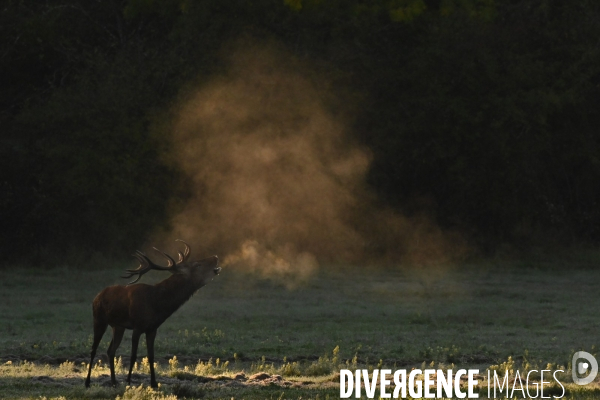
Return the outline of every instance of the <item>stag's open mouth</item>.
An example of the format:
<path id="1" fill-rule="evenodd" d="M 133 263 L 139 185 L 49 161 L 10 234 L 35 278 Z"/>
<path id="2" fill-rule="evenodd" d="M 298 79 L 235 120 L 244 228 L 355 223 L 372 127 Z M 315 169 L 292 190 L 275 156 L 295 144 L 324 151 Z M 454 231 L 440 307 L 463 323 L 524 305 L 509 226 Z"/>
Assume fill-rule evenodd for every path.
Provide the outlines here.
<path id="1" fill-rule="evenodd" d="M 213 268 L 215 269 L 213 270 L 216 275 L 218 275 L 221 270 L 221 267 L 215 267 L 217 268 Z"/>

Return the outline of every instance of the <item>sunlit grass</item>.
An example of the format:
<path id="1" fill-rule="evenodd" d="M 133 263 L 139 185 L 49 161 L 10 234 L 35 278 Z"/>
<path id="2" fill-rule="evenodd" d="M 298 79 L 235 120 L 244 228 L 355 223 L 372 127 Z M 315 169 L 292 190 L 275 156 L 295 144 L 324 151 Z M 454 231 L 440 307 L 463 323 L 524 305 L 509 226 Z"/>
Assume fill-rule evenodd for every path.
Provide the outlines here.
<path id="1" fill-rule="evenodd" d="M 314 361 L 305 363 L 294 363 L 299 367 L 298 374 L 285 375 L 290 363 L 284 360 L 280 363 L 268 363 L 264 360 L 243 369 L 219 361 L 199 362 L 195 365 L 181 365 L 176 356 L 164 364 L 157 364 L 157 376 L 160 382 L 159 388 L 155 390 L 148 387 L 147 377 L 140 374 L 147 371 L 147 360 L 137 365 L 134 374 L 136 381 L 130 386 L 124 384 L 125 372 L 121 367 L 117 368 L 117 375 L 121 383 L 115 388 L 110 386 L 108 367 L 102 361 L 93 366 L 93 386 L 86 390 L 82 384 L 88 364 L 77 365 L 68 361 L 57 366 L 45 365 L 26 361 L 12 362 L 8 361 L 0 366 L 0 389 L 4 398 L 33 398 L 60 399 L 64 398 L 129 399 L 151 400 L 184 398 L 304 398 L 337 398 L 339 394 L 339 368 L 364 368 L 372 372 L 374 368 L 390 368 L 381 361 L 376 364 L 364 365 L 358 364 L 356 358 L 345 360 L 338 358 L 339 348 L 335 348 L 330 355 L 325 355 Z M 597 383 L 583 388 L 575 385 L 567 378 L 571 372 L 569 367 L 557 365 L 540 365 L 525 359 L 518 363 L 512 356 L 500 364 L 490 365 L 487 370 L 500 372 L 508 371 L 512 376 L 516 370 L 537 369 L 564 370 L 561 380 L 565 388 L 565 399 L 595 399 L 600 393 Z M 423 362 L 420 369 L 455 369 L 457 365 L 432 362 L 428 364 Z M 483 399 L 487 397 L 486 370 L 481 370 L 478 392 Z M 545 395 L 561 395 L 563 390 L 557 385 L 545 387 Z M 532 374 L 532 379 L 539 383 L 540 377 Z M 536 386 L 530 385 L 533 391 Z"/>

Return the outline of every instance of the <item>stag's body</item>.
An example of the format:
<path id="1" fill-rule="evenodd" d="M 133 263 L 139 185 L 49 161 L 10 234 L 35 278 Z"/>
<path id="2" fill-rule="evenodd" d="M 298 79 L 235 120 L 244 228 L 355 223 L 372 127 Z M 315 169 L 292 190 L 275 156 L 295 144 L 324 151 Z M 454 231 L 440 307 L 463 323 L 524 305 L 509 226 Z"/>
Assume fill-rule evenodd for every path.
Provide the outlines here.
<path id="1" fill-rule="evenodd" d="M 130 270 L 129 277 L 137 274 L 141 275 L 151 269 L 171 270 L 173 275 L 155 285 L 139 284 L 128 286 L 117 285 L 108 287 L 101 291 L 93 301 L 94 331 L 94 341 L 92 347 L 90 364 L 85 384 L 89 388 L 91 371 L 97 348 L 109 324 L 112 328 L 113 336 L 108 349 L 108 356 L 113 386 L 117 384 L 114 369 L 114 357 L 126 329 L 132 329 L 132 349 L 128 377 L 126 381 L 131 382 L 132 369 L 136 359 L 139 339 L 142 334 L 146 334 L 146 340 L 152 387 L 157 387 L 154 370 L 154 342 L 158 327 L 193 295 L 199 289 L 210 281 L 220 270 L 217 256 L 211 257 L 200 261 L 184 263 L 189 253 L 189 248 L 186 244 L 185 256 L 180 253 L 180 259 L 177 264 L 169 256 L 169 267 L 161 267 L 154 264 L 141 252 L 136 255 L 142 264 L 137 270 Z"/>
<path id="2" fill-rule="evenodd" d="M 192 296 L 197 289 L 190 281 L 181 276 L 174 275 L 155 285 L 139 284 L 128 286 L 118 285 L 107 287 L 96 296 L 93 303 L 93 310 L 95 319 L 98 323 L 126 329 L 138 329 L 143 333 L 157 328 Z"/>

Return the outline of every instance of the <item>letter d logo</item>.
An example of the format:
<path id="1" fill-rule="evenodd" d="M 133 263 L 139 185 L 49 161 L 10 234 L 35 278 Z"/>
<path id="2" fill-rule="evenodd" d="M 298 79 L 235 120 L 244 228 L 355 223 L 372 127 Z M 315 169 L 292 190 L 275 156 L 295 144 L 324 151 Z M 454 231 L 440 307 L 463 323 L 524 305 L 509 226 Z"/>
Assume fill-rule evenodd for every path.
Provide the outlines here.
<path id="1" fill-rule="evenodd" d="M 579 351 L 574 354 L 572 360 L 572 374 L 573 382 L 579 385 L 586 385 L 590 383 L 594 380 L 598 373 L 598 364 L 595 358 L 591 354 L 584 351 Z M 591 364 L 591 371 L 587 377 L 580 378 L 577 374 L 584 374 L 588 369 Z M 579 360 L 584 358 L 587 362 Z"/>

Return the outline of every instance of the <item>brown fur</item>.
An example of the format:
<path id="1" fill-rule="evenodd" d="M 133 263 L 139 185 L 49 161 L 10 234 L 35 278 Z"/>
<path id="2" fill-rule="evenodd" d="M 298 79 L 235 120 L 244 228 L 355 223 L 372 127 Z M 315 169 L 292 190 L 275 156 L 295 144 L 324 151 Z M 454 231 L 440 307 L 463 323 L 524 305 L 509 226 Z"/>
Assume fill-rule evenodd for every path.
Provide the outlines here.
<path id="1" fill-rule="evenodd" d="M 152 387 L 157 387 L 154 370 L 154 341 L 158 327 L 193 295 L 199 289 L 210 281 L 219 272 L 217 256 L 213 256 L 204 260 L 177 264 L 173 275 L 155 285 L 139 284 L 128 286 L 116 285 L 105 288 L 96 296 L 93 302 L 94 332 L 94 341 L 92 347 L 90 364 L 85 384 L 89 388 L 91 371 L 97 348 L 108 325 L 112 326 L 113 336 L 108 351 L 112 385 L 117 385 L 114 369 L 114 357 L 122 339 L 125 329 L 133 329 L 132 340 L 132 351 L 127 382 L 130 383 L 133 366 L 136 360 L 138 343 L 141 334 L 145 334 L 146 338 Z"/>

